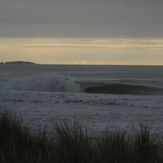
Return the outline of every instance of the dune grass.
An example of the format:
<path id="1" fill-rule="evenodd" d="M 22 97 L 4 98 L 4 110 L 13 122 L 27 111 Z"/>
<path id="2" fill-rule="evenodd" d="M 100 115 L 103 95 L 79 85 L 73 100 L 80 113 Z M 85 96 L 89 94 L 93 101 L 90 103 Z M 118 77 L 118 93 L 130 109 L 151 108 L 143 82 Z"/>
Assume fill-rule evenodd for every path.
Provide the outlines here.
<path id="1" fill-rule="evenodd" d="M 147 125 L 140 124 L 138 128 L 134 129 L 132 133 L 129 134 L 125 131 L 118 130 L 112 131 L 106 130 L 100 133 L 95 139 L 88 135 L 86 129 L 81 126 L 78 122 L 74 122 L 73 125 L 69 125 L 66 123 L 58 123 L 54 125 L 54 131 L 49 134 L 46 128 L 37 132 L 35 132 L 29 128 L 24 125 L 21 119 L 7 112 L 0 112 L 0 163 L 163 163 L 163 141 L 161 136 L 153 134 Z"/>

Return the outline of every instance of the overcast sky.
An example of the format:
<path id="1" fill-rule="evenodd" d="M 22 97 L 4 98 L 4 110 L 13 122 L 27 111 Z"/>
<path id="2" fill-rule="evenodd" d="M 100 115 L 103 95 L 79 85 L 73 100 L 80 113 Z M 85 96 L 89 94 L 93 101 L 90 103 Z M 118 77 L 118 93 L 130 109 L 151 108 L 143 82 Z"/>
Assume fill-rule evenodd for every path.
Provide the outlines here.
<path id="1" fill-rule="evenodd" d="M 0 5 L 0 36 L 7 37 L 148 37 L 163 38 L 163 0 L 1 0 Z"/>
<path id="2" fill-rule="evenodd" d="M 35 44 L 47 47 L 50 46 L 46 44 L 48 38 L 55 39 L 55 43 L 57 42 L 56 38 L 64 38 L 68 40 L 66 45 L 64 40 L 64 46 L 69 46 L 70 42 L 70 39 L 77 39 L 83 42 L 85 40 L 84 46 L 88 45 L 88 42 L 91 42 L 90 46 L 94 45 L 94 40 L 92 43 L 92 39 L 99 40 L 105 39 L 105 46 L 106 44 L 106 38 L 109 42 L 109 47 L 110 45 L 110 40 L 115 39 L 119 39 L 115 44 L 115 41 L 111 45 L 119 44 L 120 40 L 128 39 L 128 40 L 136 40 L 136 42 L 131 44 L 137 45 L 140 40 L 146 40 L 146 43 L 151 40 L 155 42 L 163 39 L 163 0 L 0 0 L 0 60 L 6 60 L 10 58 L 9 51 L 5 52 L 4 47 L 9 46 L 23 42 L 16 39 L 20 38 L 24 40 L 29 38 L 38 39 L 46 39 L 45 41 L 40 43 L 39 41 L 30 46 L 36 46 Z M 162 43 L 159 42 L 159 57 L 163 47 Z M 59 40 L 58 44 L 62 44 L 62 40 Z M 29 48 L 29 44 L 27 40 L 26 44 Z M 150 43 L 151 46 L 155 45 L 155 43 Z M 9 57 L 5 59 L 5 54 Z M 20 59 L 17 55 L 15 59 Z M 135 51 L 141 51 L 139 48 Z M 82 56 L 78 57 L 82 60 Z M 75 40 L 73 45 L 75 45 L 76 41 Z M 142 54 L 146 52 L 143 50 Z M 51 43 L 54 43 L 54 39 Z M 3 51 L 3 57 L 1 56 Z M 13 55 L 11 59 L 14 59 Z"/>

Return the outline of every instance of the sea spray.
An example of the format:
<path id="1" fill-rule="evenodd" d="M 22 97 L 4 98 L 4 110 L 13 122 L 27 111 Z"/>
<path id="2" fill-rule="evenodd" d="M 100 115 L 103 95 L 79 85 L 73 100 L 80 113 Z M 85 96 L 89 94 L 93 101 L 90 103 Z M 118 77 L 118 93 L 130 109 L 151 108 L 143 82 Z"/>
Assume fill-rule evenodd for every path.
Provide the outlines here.
<path id="1" fill-rule="evenodd" d="M 72 80 L 70 76 L 66 75 L 58 75 L 54 74 L 52 75 L 39 75 L 29 76 L 22 79 L 13 79 L 7 82 L 4 86 L 5 88 L 17 90 L 24 90 L 41 91 L 60 92 L 80 92 L 81 90 L 79 84 L 78 84 L 73 80 Z"/>

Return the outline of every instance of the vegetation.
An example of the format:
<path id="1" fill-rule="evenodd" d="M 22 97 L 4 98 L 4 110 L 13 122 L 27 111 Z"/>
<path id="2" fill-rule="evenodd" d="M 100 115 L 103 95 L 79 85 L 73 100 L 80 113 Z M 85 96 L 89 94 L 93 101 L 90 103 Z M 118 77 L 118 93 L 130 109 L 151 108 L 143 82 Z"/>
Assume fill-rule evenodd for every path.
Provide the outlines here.
<path id="1" fill-rule="evenodd" d="M 148 126 L 142 124 L 136 129 L 134 129 L 132 133 L 128 134 L 127 132 L 118 130 L 112 131 L 107 130 L 103 132 L 95 139 L 88 135 L 86 129 L 82 128 L 79 123 L 75 122 L 71 126 L 65 123 L 58 123 L 54 125 L 54 131 L 50 133 L 45 129 L 35 132 L 30 129 L 24 125 L 21 119 L 7 112 L 0 112 L 0 162 L 3 163 L 74 163 L 125 163 L 163 163 L 163 141 L 161 136 L 156 135 L 152 134 Z"/>

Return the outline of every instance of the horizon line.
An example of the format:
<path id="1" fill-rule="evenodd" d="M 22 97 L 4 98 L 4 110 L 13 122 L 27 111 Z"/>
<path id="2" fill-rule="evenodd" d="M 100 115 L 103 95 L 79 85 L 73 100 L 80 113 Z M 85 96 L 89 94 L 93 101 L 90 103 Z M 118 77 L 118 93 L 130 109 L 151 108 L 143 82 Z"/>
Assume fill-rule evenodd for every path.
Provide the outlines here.
<path id="1" fill-rule="evenodd" d="M 15 64 L 19 64 L 21 63 L 22 64 L 28 64 L 32 63 L 36 65 L 72 65 L 83 66 L 81 65 L 86 66 L 163 66 L 163 64 L 104 64 L 88 63 L 83 64 L 85 63 L 78 64 L 80 63 L 40 63 L 29 61 L 25 61 L 15 60 L 15 61 L 0 61 L 0 64 L 10 64 L 10 62 L 12 63 L 11 64 L 15 62 Z M 19 63 L 16 62 L 21 62 Z"/>

